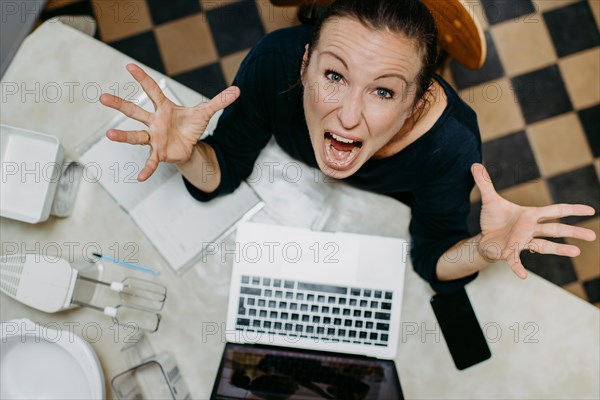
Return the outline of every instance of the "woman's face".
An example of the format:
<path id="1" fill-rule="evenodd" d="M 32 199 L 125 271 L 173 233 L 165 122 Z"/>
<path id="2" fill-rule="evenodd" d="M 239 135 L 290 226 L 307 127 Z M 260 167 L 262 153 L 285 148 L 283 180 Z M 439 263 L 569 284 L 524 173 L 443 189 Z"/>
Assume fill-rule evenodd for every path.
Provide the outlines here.
<path id="1" fill-rule="evenodd" d="M 323 25 L 318 44 L 311 54 L 309 65 L 302 68 L 302 81 L 304 88 L 303 102 L 306 120 L 312 144 L 319 167 L 326 175 L 339 179 L 350 176 L 397 135 L 412 112 L 416 87 L 414 81 L 421 68 L 419 53 L 413 42 L 396 33 L 371 30 L 352 18 L 343 17 L 330 20 Z M 308 49 L 303 58 L 308 60 Z"/>

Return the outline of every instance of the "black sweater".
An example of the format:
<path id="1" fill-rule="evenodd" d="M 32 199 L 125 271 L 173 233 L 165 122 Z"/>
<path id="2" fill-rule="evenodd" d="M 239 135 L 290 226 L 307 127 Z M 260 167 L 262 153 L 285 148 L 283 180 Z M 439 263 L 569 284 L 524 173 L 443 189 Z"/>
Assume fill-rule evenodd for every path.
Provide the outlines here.
<path id="1" fill-rule="evenodd" d="M 435 76 L 446 92 L 448 104 L 442 115 L 429 131 L 398 153 L 386 158 L 368 160 L 355 174 L 343 180 L 358 188 L 393 197 L 408 204 L 413 212 L 409 228 L 411 236 L 411 256 L 416 272 L 431 284 L 435 291 L 444 292 L 455 290 L 473 279 L 475 275 L 455 281 L 444 282 L 436 280 L 435 267 L 441 255 L 460 240 L 470 237 L 466 221 L 470 208 L 469 194 L 474 184 L 470 171 L 471 164 L 481 161 L 481 142 L 476 115 L 441 77 Z M 303 86 L 299 83 L 301 61 L 305 44 L 309 42 L 312 28 L 301 26 L 279 30 L 267 35 L 247 56 L 240 67 L 233 84 L 241 88 L 241 96 L 224 111 L 213 134 L 202 140 L 215 149 L 221 173 L 221 183 L 214 192 L 204 193 L 185 180 L 188 190 L 198 201 L 207 201 L 217 196 L 233 192 L 252 172 L 255 160 L 273 135 L 281 148 L 294 158 L 318 169 L 305 120 L 302 99 Z"/>

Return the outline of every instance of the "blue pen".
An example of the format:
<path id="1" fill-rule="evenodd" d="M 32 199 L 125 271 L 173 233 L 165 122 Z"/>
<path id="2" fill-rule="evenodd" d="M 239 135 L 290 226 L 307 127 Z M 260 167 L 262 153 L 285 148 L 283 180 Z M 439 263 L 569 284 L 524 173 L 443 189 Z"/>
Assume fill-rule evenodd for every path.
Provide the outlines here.
<path id="1" fill-rule="evenodd" d="M 143 272 L 145 272 L 156 276 L 160 275 L 160 271 L 154 269 L 149 267 L 134 264 L 119 260 L 106 256 L 96 253 L 91 253 L 97 257 L 122 266 Z"/>

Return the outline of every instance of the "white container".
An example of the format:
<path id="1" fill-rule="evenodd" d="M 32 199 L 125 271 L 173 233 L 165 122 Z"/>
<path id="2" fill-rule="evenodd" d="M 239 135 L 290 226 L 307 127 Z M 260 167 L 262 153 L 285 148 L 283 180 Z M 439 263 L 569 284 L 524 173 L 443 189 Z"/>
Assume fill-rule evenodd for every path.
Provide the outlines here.
<path id="1" fill-rule="evenodd" d="M 0 124 L 0 186 L 0 216 L 30 223 L 38 223 L 48 219 L 62 170 L 64 151 L 58 139 L 53 136 Z"/>

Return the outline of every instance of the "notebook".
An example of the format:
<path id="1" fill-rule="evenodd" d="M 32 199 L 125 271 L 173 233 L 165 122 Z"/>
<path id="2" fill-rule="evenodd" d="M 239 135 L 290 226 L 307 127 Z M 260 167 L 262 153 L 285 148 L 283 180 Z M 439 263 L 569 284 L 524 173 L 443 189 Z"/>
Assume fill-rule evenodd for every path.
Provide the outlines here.
<path id="1" fill-rule="evenodd" d="M 161 163 L 153 175 L 145 182 L 137 182 L 137 176 L 145 164 L 149 150 L 148 146 L 139 146 L 113 142 L 106 138 L 105 133 L 110 128 L 125 130 L 142 130 L 147 128 L 142 123 L 123 116 L 116 119 L 106 126 L 89 142 L 79 148 L 80 161 L 84 166 L 86 180 L 98 182 L 131 217 L 175 272 L 180 273 L 193 264 L 212 243 L 216 242 L 233 230 L 239 221 L 249 218 L 263 206 L 263 202 L 249 185 L 243 182 L 233 194 L 217 198 L 205 203 L 199 202 L 192 198 L 186 189 L 181 175 L 174 165 Z M 153 111 L 153 105 L 145 95 L 132 100 L 148 111 Z M 161 82 L 165 95 L 177 104 L 181 104 L 169 87 Z"/>
<path id="2" fill-rule="evenodd" d="M 304 399 L 357 398 L 364 399 L 402 399 L 402 391 L 393 359 L 397 349 L 408 243 L 402 239 L 335 232 L 324 232 L 307 229 L 245 222 L 238 227 L 236 238 L 236 255 L 232 273 L 226 325 L 227 341 L 212 394 L 213 399 L 279 398 Z"/>

